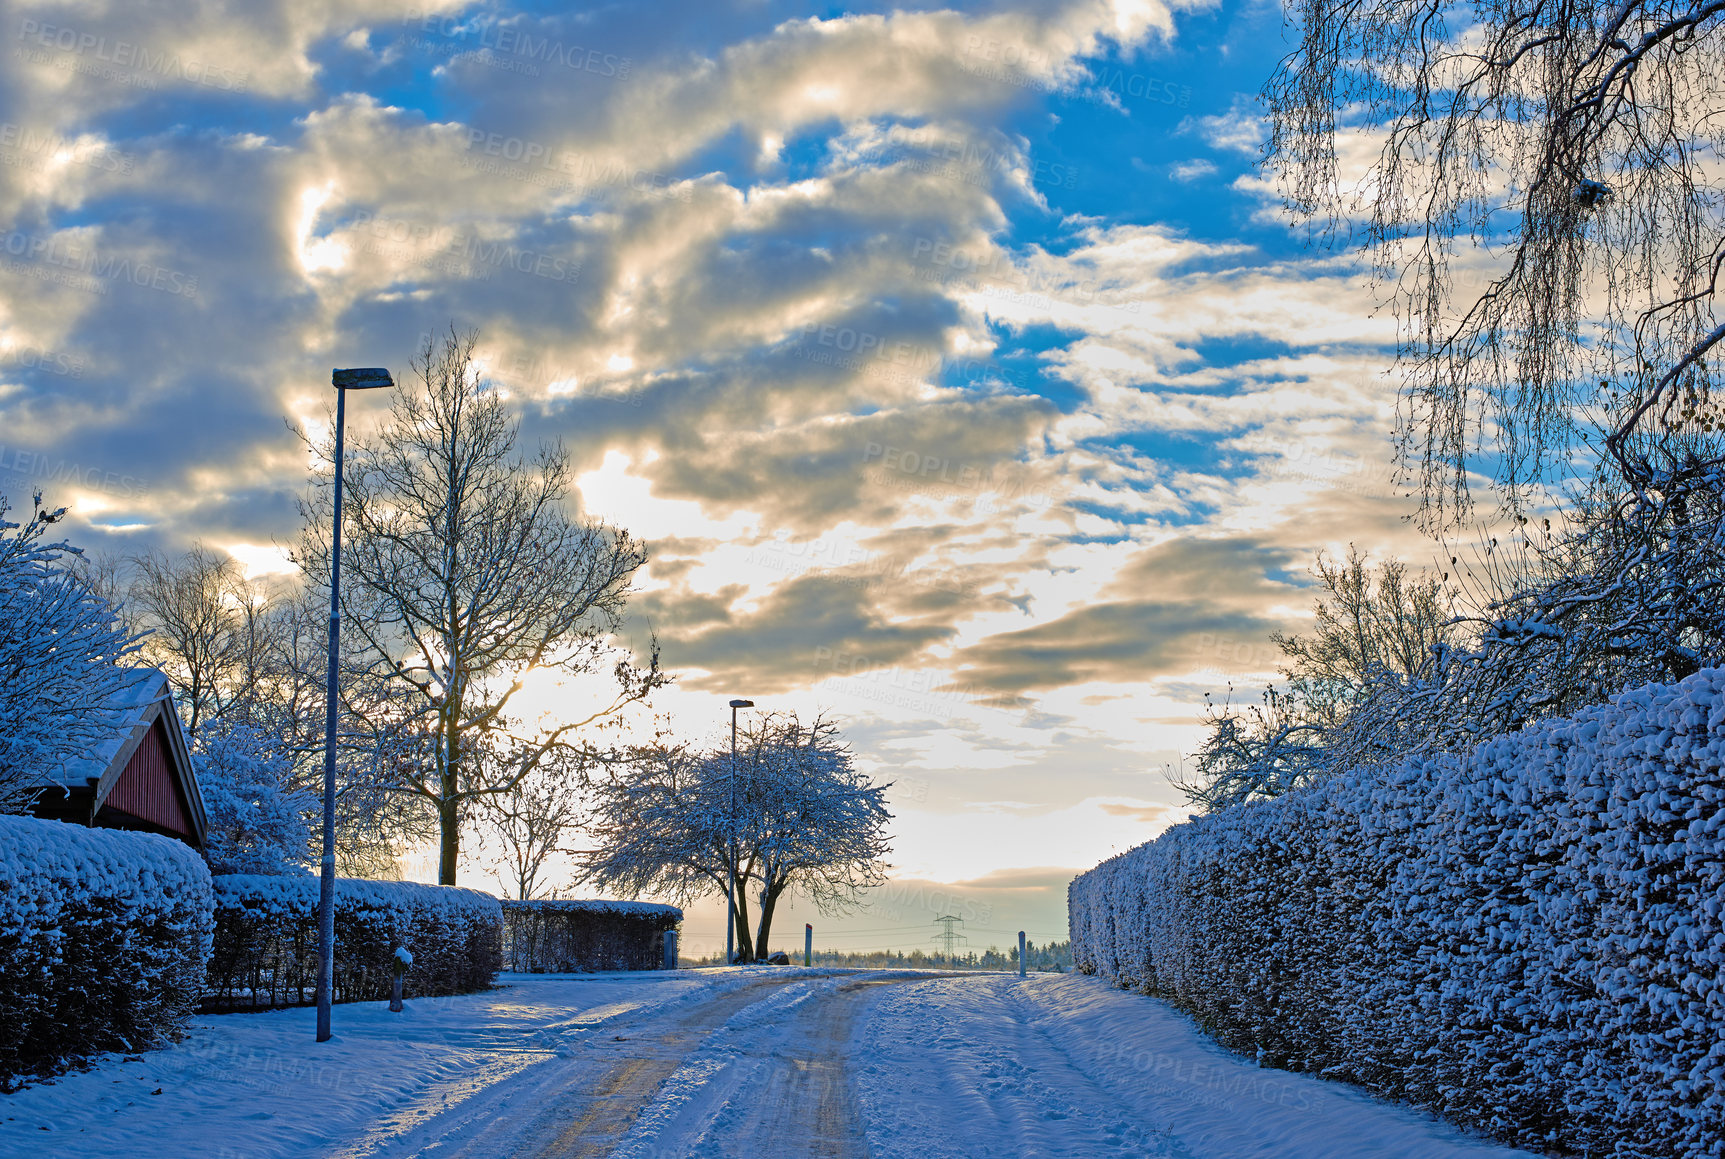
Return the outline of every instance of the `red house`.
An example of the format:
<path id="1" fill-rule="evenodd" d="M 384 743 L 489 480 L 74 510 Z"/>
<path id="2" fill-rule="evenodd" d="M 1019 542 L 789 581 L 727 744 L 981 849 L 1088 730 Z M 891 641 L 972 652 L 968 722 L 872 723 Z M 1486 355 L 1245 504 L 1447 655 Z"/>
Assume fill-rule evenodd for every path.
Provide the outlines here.
<path id="1" fill-rule="evenodd" d="M 113 709 L 102 716 L 111 727 L 102 743 L 86 756 L 66 763 L 35 798 L 33 810 L 36 816 L 99 827 L 149 831 L 175 837 L 200 850 L 205 843 L 206 815 L 185 736 L 176 713 L 166 677 L 157 669 L 133 669 Z"/>

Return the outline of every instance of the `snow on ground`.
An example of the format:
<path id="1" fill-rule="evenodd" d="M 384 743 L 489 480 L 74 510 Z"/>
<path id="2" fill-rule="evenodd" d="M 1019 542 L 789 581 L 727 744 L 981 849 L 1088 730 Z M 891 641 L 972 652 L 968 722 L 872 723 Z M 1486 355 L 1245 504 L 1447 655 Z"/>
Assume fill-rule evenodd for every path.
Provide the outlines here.
<path id="1" fill-rule="evenodd" d="M 1378 1103 L 1356 1089 L 1257 1067 L 1206 1040 L 1182 1013 L 1094 978 L 752 968 L 729 971 L 504 977 L 504 987 L 486 994 L 414 1001 L 398 1016 L 379 1002 L 336 1008 L 337 1042 L 314 1043 L 312 1010 L 199 1018 L 187 1042 L 0 1098 L 0 1156 L 149 1159 L 194 1154 L 210 1159 L 493 1159 L 544 1154 L 649 1157 L 778 1153 L 831 1156 L 1169 1156 L 1298 1159 L 1338 1156 L 1483 1159 L 1524 1154 L 1470 1139 L 1416 1111 Z"/>
<path id="2" fill-rule="evenodd" d="M 1027 977 L 990 975 L 946 979 L 884 991 L 860 1039 L 857 1084 L 872 1152 L 877 1156 L 1172 1156 L 1214 1159 L 1371 1159 L 1484 1159 L 1528 1154 L 1468 1137 L 1421 1112 L 1376 1101 L 1356 1088 L 1257 1066 L 1207 1039 L 1185 1015 L 1158 1000 L 1120 990 L 1093 976 L 1038 974 Z"/>
<path id="3" fill-rule="evenodd" d="M 387 1115 L 416 1120 L 559 1055 L 573 1053 L 615 1019 L 695 1002 L 743 980 L 689 972 L 580 975 L 503 975 L 504 988 L 482 994 L 411 1000 L 402 1014 L 389 1014 L 386 1002 L 343 1004 L 333 1009 L 334 1040 L 316 1044 L 314 1009 L 195 1017 L 186 1042 L 128 1058 L 109 1056 L 98 1068 L 0 1097 L 0 1157 L 200 1156 L 204 1159 L 293 1159 L 321 1156 Z"/>

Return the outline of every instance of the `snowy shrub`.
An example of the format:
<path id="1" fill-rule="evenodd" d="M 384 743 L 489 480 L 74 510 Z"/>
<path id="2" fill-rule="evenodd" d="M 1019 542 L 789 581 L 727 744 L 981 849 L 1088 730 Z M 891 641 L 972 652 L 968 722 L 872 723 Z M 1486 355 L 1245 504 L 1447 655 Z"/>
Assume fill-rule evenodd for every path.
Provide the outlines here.
<path id="1" fill-rule="evenodd" d="M 673 906 L 639 902 L 599 900 L 506 901 L 502 902 L 504 925 L 504 957 L 509 969 L 518 972 L 577 972 L 657 969 L 663 964 L 663 932 L 674 929 L 682 919 L 682 911 Z"/>
<path id="2" fill-rule="evenodd" d="M 413 963 L 405 978 L 405 997 L 468 993 L 490 987 L 500 966 L 501 915 L 496 897 L 473 890 L 416 883 L 340 878 L 336 885 L 334 1002 L 388 999 L 396 948 L 406 947 Z M 319 879 L 311 876 L 222 875 L 215 878 L 215 946 L 209 963 L 206 1008 L 223 1009 L 303 1004 L 315 1000 Z"/>
<path id="3" fill-rule="evenodd" d="M 292 766 L 290 758 L 253 727 L 212 724 L 203 729 L 195 759 L 197 776 L 207 815 L 206 856 L 216 874 L 301 874 L 308 859 L 310 832 L 304 812 L 314 803 L 307 794 L 292 792 L 288 787 Z"/>
<path id="4" fill-rule="evenodd" d="M 1633 689 L 1604 704 L 1486 741 L 1464 756 L 1434 755 L 1344 775 L 1282 797 L 1193 819 L 1075 879 L 1068 898 L 1078 968 L 1178 1003 L 1224 1043 L 1276 1065 L 1354 1081 L 1531 1147 L 1623 1156 L 1725 1156 L 1725 984 L 1725 669 L 1708 669 L 1679 683 Z"/>
<path id="5" fill-rule="evenodd" d="M 56 821 L 0 815 L 0 1090 L 65 1071 L 100 1051 L 138 1051 L 176 1037 L 197 1002 L 211 948 L 211 890 L 209 873 L 195 850 L 167 837 L 84 827 Z"/>

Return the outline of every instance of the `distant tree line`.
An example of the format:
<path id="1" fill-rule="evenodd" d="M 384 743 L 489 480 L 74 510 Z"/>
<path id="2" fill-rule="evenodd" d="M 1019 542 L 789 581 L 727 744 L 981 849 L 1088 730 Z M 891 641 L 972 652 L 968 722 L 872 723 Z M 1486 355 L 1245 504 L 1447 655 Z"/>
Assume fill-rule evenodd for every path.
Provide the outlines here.
<path id="1" fill-rule="evenodd" d="M 812 955 L 812 965 L 886 969 L 949 969 L 1009 971 L 1018 970 L 1018 951 L 1015 945 L 1003 951 L 993 945 L 986 950 L 954 954 L 950 960 L 940 953 L 914 949 L 907 952 L 894 950 L 848 951 L 815 948 Z M 1072 952 L 1069 940 L 1040 946 L 1026 942 L 1027 970 L 1034 972 L 1070 972 L 1072 968 Z M 689 960 L 692 965 L 717 965 L 723 958 L 722 952 Z M 794 964 L 802 964 L 800 949 L 791 949 L 786 951 Z"/>

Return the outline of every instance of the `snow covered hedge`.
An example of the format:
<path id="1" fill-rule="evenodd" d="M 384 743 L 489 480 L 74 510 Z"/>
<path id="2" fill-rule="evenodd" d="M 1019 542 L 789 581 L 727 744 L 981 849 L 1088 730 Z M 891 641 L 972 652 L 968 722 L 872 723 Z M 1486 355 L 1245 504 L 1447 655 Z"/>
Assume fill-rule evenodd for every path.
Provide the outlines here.
<path id="1" fill-rule="evenodd" d="M 1350 774 L 1268 802 L 1227 810 L 1185 823 L 1075 879 L 1068 893 L 1077 967 L 1174 1001 L 1223 1042 L 1275 1065 L 1354 1081 L 1527 1145 L 1623 1156 L 1725 1156 L 1725 772 L 1725 670 L 1713 668 L 1677 684 L 1634 689 L 1603 705 L 1487 742 L 1468 754 L 1410 761 L 1376 775 Z"/>
<path id="2" fill-rule="evenodd" d="M 176 1037 L 198 1000 L 211 947 L 211 889 L 209 873 L 197 851 L 169 838 L 17 816 L 0 816 L 0 1090 L 62 1072 L 99 1051 L 138 1051 Z"/>
<path id="3" fill-rule="evenodd" d="M 338 1002 L 388 999 L 396 947 L 405 945 L 414 961 L 403 982 L 405 997 L 466 993 L 490 987 L 500 966 L 501 918 L 497 898 L 475 890 L 413 883 L 337 878 L 334 1000 Z M 319 878 L 312 876 L 235 875 L 215 876 L 215 943 L 209 966 L 205 1007 L 216 1010 L 299 1004 L 315 1001 Z"/>
<path id="4" fill-rule="evenodd" d="M 505 933 L 504 956 L 510 970 L 518 972 L 578 972 L 658 969 L 663 963 L 663 932 L 676 928 L 683 915 L 677 907 L 652 903 L 602 900 L 507 901 L 502 902 Z"/>

